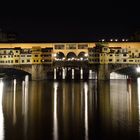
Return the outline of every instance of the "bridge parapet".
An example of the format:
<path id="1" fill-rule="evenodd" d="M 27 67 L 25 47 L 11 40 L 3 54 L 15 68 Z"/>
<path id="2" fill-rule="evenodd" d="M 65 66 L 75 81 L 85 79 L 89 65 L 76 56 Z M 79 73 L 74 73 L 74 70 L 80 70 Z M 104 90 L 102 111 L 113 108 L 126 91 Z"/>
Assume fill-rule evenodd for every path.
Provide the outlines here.
<path id="1" fill-rule="evenodd" d="M 88 61 L 54 61 L 53 63 L 53 67 L 80 67 L 84 68 L 88 67 Z"/>

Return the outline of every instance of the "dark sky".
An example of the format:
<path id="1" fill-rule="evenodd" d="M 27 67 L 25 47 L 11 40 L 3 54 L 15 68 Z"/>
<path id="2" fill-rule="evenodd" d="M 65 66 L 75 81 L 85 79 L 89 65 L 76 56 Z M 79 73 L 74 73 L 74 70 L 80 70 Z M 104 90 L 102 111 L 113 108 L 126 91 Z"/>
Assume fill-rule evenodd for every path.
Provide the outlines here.
<path id="1" fill-rule="evenodd" d="M 29 40 L 50 42 L 55 41 L 91 41 L 97 40 L 103 38 L 123 38 L 128 37 L 138 30 L 140 30 L 140 15 L 139 8 L 137 3 L 124 2 L 120 2 L 116 0 L 111 2 L 95 1 L 90 2 L 86 1 L 76 2 L 71 0 L 64 2 L 60 1 L 56 2 L 57 1 L 52 1 L 48 3 L 43 3 L 40 1 L 30 3 L 25 1 L 24 2 L 14 3 L 13 2 L 9 3 L 1 3 L 0 13 L 0 27 L 5 31 L 9 31 L 17 33 L 20 39 Z"/>

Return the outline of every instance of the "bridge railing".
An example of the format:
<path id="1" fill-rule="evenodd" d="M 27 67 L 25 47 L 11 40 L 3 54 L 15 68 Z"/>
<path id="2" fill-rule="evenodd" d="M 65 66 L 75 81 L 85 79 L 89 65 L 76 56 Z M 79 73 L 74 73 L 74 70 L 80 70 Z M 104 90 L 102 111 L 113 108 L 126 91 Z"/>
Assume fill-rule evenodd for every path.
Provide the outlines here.
<path id="1" fill-rule="evenodd" d="M 88 61 L 54 61 L 53 64 L 54 67 L 87 67 L 88 65 Z"/>

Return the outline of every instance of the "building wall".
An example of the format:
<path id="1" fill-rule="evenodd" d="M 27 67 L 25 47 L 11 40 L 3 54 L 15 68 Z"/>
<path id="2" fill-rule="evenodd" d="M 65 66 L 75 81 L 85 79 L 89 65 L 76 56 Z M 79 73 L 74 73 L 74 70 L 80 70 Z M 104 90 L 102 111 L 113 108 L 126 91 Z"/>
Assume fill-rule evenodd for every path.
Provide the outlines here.
<path id="1" fill-rule="evenodd" d="M 102 46 L 105 46 L 100 48 L 96 48 L 97 44 L 99 44 L 95 42 L 91 43 L 86 42 L 88 43 L 0 43 L 0 65 L 12 65 L 23 64 L 21 65 L 30 64 L 52 64 L 55 59 L 55 54 L 61 52 L 63 53 L 65 57 L 69 54 L 67 53 L 73 52 L 77 57 L 80 52 L 82 52 L 88 54 L 88 59 L 90 64 L 105 64 L 118 63 L 122 63 L 139 64 L 140 62 L 140 42 L 110 42 L 102 43 Z"/>

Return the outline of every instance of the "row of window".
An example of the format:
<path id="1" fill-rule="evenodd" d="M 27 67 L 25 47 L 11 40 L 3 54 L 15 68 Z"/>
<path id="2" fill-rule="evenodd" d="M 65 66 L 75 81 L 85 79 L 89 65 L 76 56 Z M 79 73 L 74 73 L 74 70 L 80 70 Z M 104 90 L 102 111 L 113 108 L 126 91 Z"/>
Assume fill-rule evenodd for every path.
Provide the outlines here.
<path id="1" fill-rule="evenodd" d="M 31 57 L 31 55 L 21 55 L 21 57 Z"/>
<path id="2" fill-rule="evenodd" d="M 113 54 L 107 55 L 109 54 L 89 54 L 89 56 L 96 57 L 108 55 L 106 56 L 113 56 Z M 123 54 L 124 57 L 128 56 L 126 55 L 128 54 Z M 115 56 L 119 56 L 119 54 L 115 54 Z"/>
<path id="3" fill-rule="evenodd" d="M 127 60 L 126 59 L 120 60 L 121 59 L 117 59 L 116 62 L 127 62 Z M 89 59 L 90 63 L 91 61 L 94 62 L 99 62 L 99 59 Z M 140 60 L 128 60 L 130 62 L 140 62 Z M 108 62 L 112 62 L 114 60 L 110 59 L 109 58 Z M 100 62 L 104 62 L 104 60 L 100 60 Z"/>
<path id="4" fill-rule="evenodd" d="M 6 55 L 2 56 L 4 55 L 0 55 L 0 58 L 8 58 L 19 57 L 19 55 L 7 55 L 9 56 Z"/>
<path id="5" fill-rule="evenodd" d="M 0 61 L 0 63 L 18 63 L 20 61 L 16 60 L 14 61 L 12 60 L 8 60 L 4 61 Z"/>
<path id="6" fill-rule="evenodd" d="M 14 60 L 16 61 L 11 60 L 8 60 L 4 61 L 0 61 L 0 63 L 19 63 L 19 60 Z M 37 60 L 33 60 L 33 62 L 51 62 L 51 60 L 49 59 L 47 60 L 39 60 L 41 61 Z M 23 60 L 21 60 L 21 63 L 30 63 L 31 62 L 28 58 L 27 61 Z"/>
<path id="7" fill-rule="evenodd" d="M 44 59 L 42 60 L 38 61 L 40 60 L 33 60 L 33 62 L 51 62 L 53 60 L 49 59 L 45 59 L 44 61 Z"/>
<path id="8" fill-rule="evenodd" d="M 31 57 L 33 55 L 20 55 L 22 56 L 16 55 L 0 55 L 0 58 L 7 58 L 20 57 Z M 45 57 L 51 57 L 53 55 L 49 54 L 45 54 L 43 55 L 35 55 L 35 57 L 40 57 L 38 56 Z"/>
<path id="9" fill-rule="evenodd" d="M 90 62 L 99 62 L 99 59 L 89 59 Z"/>
<path id="10" fill-rule="evenodd" d="M 129 62 L 140 62 L 140 60 L 129 60 Z"/>
<path id="11" fill-rule="evenodd" d="M 28 49 L 23 49 L 14 51 L 12 50 L 2 50 L 1 49 L 0 54 L 13 54 L 14 52 L 17 53 L 25 53 L 26 54 L 38 51 L 41 52 L 51 52 L 52 50 L 52 48 L 44 48 L 40 49 L 32 49 L 34 50 Z"/>
<path id="12" fill-rule="evenodd" d="M 51 54 L 45 54 L 43 55 L 34 55 L 34 57 L 40 57 L 38 56 L 45 57 L 51 57 L 53 55 Z"/>
<path id="13" fill-rule="evenodd" d="M 67 44 L 66 47 L 66 49 L 77 49 L 77 48 L 76 44 Z M 57 44 L 59 45 L 55 45 L 54 47 L 55 49 L 59 49 L 64 50 L 65 49 L 65 45 L 61 44 L 63 45 L 59 44 L 61 45 Z M 88 47 L 88 45 L 86 44 L 79 44 L 78 47 L 78 49 L 87 49 Z"/>
<path id="14" fill-rule="evenodd" d="M 1 51 L 0 54 L 13 54 L 14 52 L 10 50 L 11 51 L 7 50 L 3 50 L 5 51 Z M 19 53 L 19 51 L 14 51 L 17 53 Z"/>
<path id="15" fill-rule="evenodd" d="M 99 57 L 99 54 L 89 54 L 89 56 L 94 57 Z"/>

